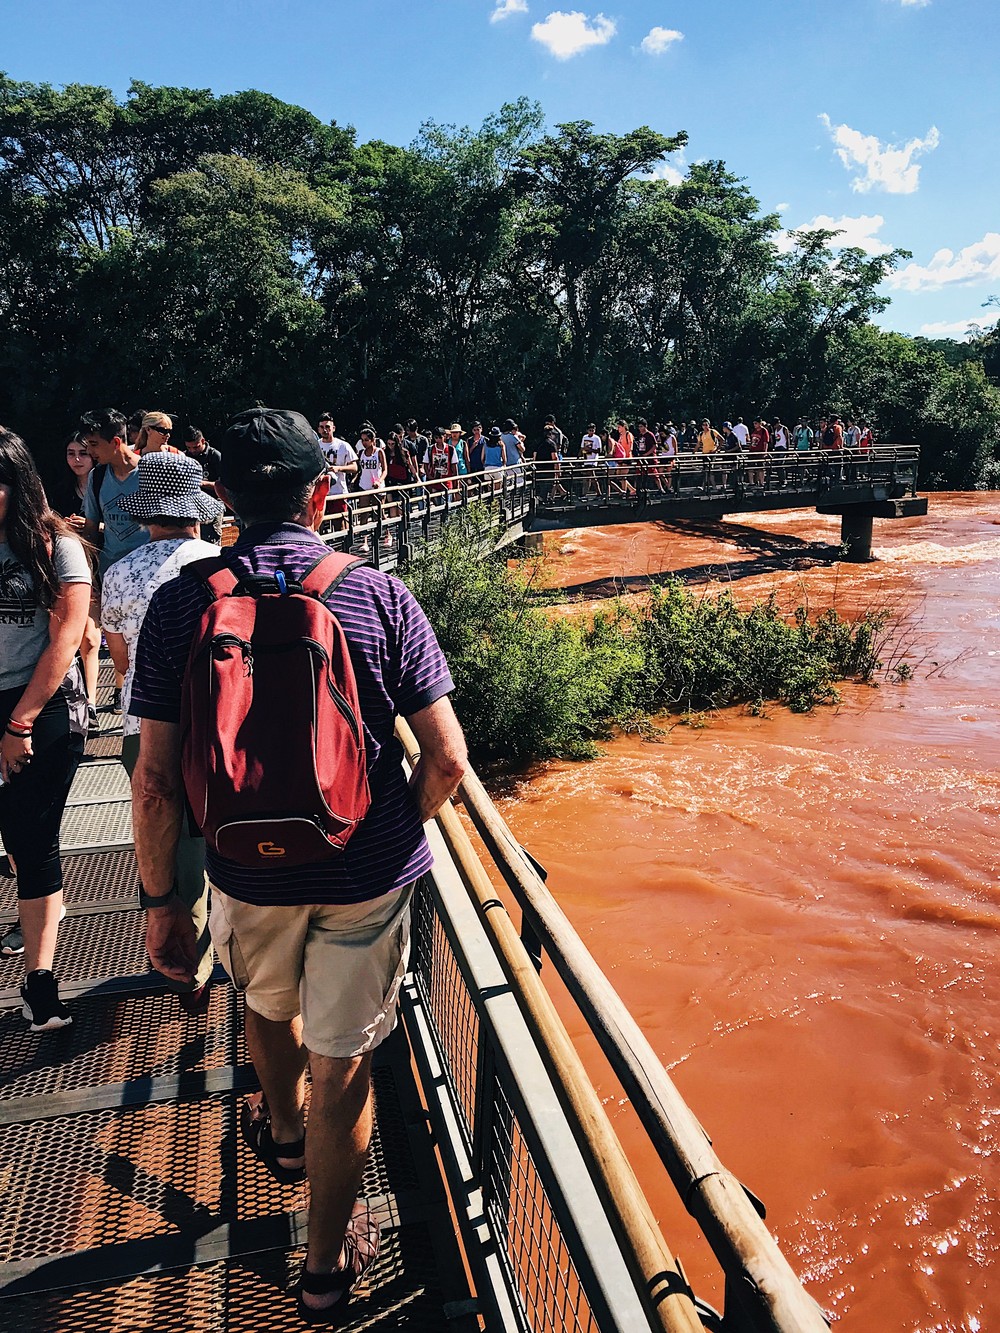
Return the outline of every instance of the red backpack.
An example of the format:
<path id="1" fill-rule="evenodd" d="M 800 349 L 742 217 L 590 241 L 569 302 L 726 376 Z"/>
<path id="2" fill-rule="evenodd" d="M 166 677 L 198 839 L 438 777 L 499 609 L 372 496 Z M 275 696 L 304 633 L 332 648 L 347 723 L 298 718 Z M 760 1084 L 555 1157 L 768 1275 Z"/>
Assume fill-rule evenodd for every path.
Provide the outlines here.
<path id="1" fill-rule="evenodd" d="M 222 557 L 190 563 L 182 571 L 199 579 L 212 595 L 192 643 L 183 684 L 181 727 L 183 777 L 190 806 L 209 846 L 224 858 L 249 867 L 297 866 L 329 859 L 341 852 L 371 805 L 356 681 L 343 628 L 325 601 L 349 571 L 362 561 L 330 552 L 320 557 L 298 582 L 279 571 L 275 575 L 237 574 Z"/>

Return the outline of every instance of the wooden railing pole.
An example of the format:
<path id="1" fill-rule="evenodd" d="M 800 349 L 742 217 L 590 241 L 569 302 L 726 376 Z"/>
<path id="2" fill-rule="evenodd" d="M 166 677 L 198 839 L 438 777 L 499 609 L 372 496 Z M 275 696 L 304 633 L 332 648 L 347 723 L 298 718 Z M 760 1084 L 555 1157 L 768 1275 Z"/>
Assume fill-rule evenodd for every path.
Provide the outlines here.
<path id="1" fill-rule="evenodd" d="M 499 958 L 558 1091 L 608 1213 L 610 1224 L 623 1242 L 623 1252 L 645 1304 L 652 1329 L 668 1333 L 704 1333 L 686 1281 L 661 1234 L 598 1095 L 563 1024 L 485 870 L 453 806 L 449 802 L 440 811 L 436 820 L 457 868 L 497 946 Z M 397 732 L 412 765 L 418 760 L 419 746 L 405 721 L 397 719 Z"/>
<path id="2" fill-rule="evenodd" d="M 469 770 L 459 789 L 469 815 L 522 909 L 530 913 L 533 925 L 559 975 L 583 1013 L 645 1127 L 689 1212 L 697 1219 L 725 1273 L 744 1290 L 752 1283 L 744 1302 L 753 1306 L 749 1328 L 794 1333 L 822 1333 L 828 1326 L 816 1302 L 807 1294 L 737 1179 L 722 1164 L 704 1130 L 668 1076 L 651 1045 L 532 866 L 474 772 Z"/>

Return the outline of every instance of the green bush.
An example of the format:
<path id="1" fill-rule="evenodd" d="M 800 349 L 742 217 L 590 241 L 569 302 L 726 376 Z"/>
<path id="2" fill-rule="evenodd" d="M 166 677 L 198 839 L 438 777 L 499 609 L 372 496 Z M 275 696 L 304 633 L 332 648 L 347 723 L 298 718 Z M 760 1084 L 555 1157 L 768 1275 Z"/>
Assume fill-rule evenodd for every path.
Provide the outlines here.
<path id="1" fill-rule="evenodd" d="M 654 715 L 676 712 L 686 719 L 738 703 L 760 713 L 768 702 L 779 702 L 800 713 L 837 699 L 836 681 L 847 678 L 872 679 L 888 634 L 886 615 L 869 613 L 850 623 L 830 609 L 811 620 L 802 606 L 788 619 L 773 596 L 742 611 L 729 593 L 695 594 L 674 578 L 653 589 L 646 605 L 611 600 L 593 616 L 554 614 L 541 608 L 532 587 L 538 567 L 530 561 L 511 571 L 504 556 L 492 553 L 494 535 L 484 515 L 472 512 L 449 526 L 439 547 L 421 554 L 408 570 L 405 579 L 431 620 L 456 680 L 456 705 L 476 759 L 514 764 L 550 757 L 587 758 L 597 753 L 597 743 L 616 729 L 651 731 Z"/>

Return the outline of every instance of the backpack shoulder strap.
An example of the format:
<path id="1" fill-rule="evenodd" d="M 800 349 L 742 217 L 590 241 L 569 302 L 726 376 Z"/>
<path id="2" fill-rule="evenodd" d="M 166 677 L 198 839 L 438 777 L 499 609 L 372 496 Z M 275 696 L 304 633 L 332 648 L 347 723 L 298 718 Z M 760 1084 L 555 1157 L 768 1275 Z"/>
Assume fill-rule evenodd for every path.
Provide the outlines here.
<path id="1" fill-rule="evenodd" d="M 336 552 L 329 552 L 321 556 L 300 579 L 303 592 L 308 595 L 313 595 L 323 602 L 336 589 L 350 570 L 366 563 L 363 559 Z"/>
<path id="2" fill-rule="evenodd" d="M 105 463 L 95 465 L 92 472 L 93 482 L 93 493 L 98 512 L 99 517 L 98 521 L 103 521 L 103 507 L 100 494 L 107 471 L 108 465 Z"/>
<path id="3" fill-rule="evenodd" d="M 180 573 L 185 576 L 189 576 L 201 582 L 211 595 L 212 600 L 232 594 L 240 582 L 225 557 L 208 557 L 182 566 Z"/>

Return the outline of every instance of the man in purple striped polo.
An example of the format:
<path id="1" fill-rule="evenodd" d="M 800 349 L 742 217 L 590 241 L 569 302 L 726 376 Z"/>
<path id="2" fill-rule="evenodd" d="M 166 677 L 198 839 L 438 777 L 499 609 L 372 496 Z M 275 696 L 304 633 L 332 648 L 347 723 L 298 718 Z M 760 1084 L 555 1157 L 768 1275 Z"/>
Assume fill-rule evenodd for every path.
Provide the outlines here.
<path id="1" fill-rule="evenodd" d="M 247 1044 L 263 1090 L 242 1108 L 243 1138 L 268 1171 L 284 1183 L 310 1179 L 309 1246 L 298 1294 L 299 1313 L 311 1323 L 338 1320 L 351 1288 L 378 1251 L 378 1226 L 356 1198 L 372 1129 L 370 1074 L 372 1052 L 392 1030 L 409 948 L 409 904 L 414 882 L 432 866 L 423 826 L 455 791 L 466 766 L 465 742 L 449 698 L 453 685 L 448 666 L 422 609 L 401 582 L 361 564 L 348 572 L 327 601 L 345 632 L 357 683 L 372 797 L 371 809 L 339 857 L 295 868 L 247 868 L 207 849 L 206 867 L 212 888 L 211 930 L 217 953 L 245 999 Z M 179 729 L 182 686 L 189 649 L 210 595 L 197 579 L 180 577 L 156 590 L 138 644 L 130 711 L 142 719 L 140 752 L 133 787 L 136 850 L 147 902 L 147 949 L 155 968 L 180 981 L 190 975 L 191 920 L 173 893 L 173 855 L 184 805 Z M 232 418 L 223 443 L 218 491 L 245 525 L 229 555 L 235 572 L 300 578 L 326 548 L 317 534 L 330 488 L 325 457 L 307 421 L 297 413 L 256 407 Z M 407 718 L 420 743 L 421 759 L 408 787 L 393 726 L 397 713 Z M 312 1087 L 307 1139 L 304 1122 L 305 1070 L 308 1062 Z"/>

